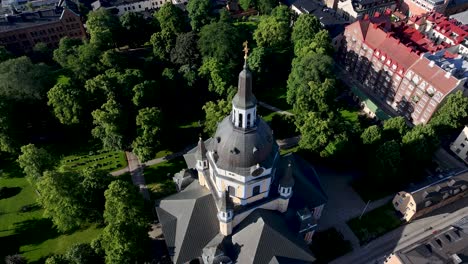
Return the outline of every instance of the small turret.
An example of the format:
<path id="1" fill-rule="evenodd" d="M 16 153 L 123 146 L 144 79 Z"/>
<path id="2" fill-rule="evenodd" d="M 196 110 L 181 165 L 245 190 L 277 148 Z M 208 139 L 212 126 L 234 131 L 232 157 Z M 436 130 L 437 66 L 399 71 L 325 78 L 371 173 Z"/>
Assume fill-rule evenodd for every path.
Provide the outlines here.
<path id="1" fill-rule="evenodd" d="M 220 233 L 226 236 L 230 235 L 232 232 L 232 222 L 234 214 L 233 213 L 234 205 L 231 198 L 230 197 L 228 191 L 226 190 L 227 191 L 223 192 L 219 200 L 218 201 L 218 219 L 220 223 Z"/>
<path id="2" fill-rule="evenodd" d="M 294 185 L 293 171 L 291 161 L 289 161 L 288 165 L 282 178 L 280 179 L 278 191 L 280 195 L 279 207 L 279 211 L 284 212 L 286 211 L 288 207 L 289 199 L 292 195 L 292 189 Z"/>
<path id="3" fill-rule="evenodd" d="M 204 171 L 208 169 L 208 162 L 206 154 L 206 148 L 204 142 L 200 136 L 197 149 L 195 153 L 196 163 L 196 168 L 198 172 L 198 177 L 200 185 L 205 186 L 206 184 L 204 173 Z"/>

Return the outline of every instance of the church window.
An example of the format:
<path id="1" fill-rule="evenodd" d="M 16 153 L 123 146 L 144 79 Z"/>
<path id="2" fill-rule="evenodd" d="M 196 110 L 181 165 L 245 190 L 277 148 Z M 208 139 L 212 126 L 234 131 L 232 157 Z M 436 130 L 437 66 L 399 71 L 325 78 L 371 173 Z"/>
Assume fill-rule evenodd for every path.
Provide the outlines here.
<path id="1" fill-rule="evenodd" d="M 236 195 L 235 188 L 232 186 L 228 186 L 228 189 L 229 195 L 234 196 Z"/>
<path id="2" fill-rule="evenodd" d="M 258 195 L 260 192 L 260 186 L 255 186 L 253 189 L 252 197 L 253 196 Z"/>
<path id="3" fill-rule="evenodd" d="M 247 116 L 247 128 L 251 127 L 250 126 L 251 120 L 251 115 L 250 112 Z"/>
<path id="4" fill-rule="evenodd" d="M 241 127 L 242 127 L 243 121 L 243 116 L 240 112 L 239 117 L 239 121 L 238 126 Z"/>

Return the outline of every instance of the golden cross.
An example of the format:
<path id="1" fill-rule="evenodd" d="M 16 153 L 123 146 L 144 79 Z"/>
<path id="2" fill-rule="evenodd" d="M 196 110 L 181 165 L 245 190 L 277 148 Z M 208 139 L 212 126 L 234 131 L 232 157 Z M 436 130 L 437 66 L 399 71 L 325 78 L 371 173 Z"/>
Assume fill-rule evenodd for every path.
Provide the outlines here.
<path id="1" fill-rule="evenodd" d="M 243 50 L 245 54 L 244 57 L 244 59 L 247 59 L 249 50 L 248 45 L 248 41 L 245 41 L 243 44 L 244 48 Z"/>

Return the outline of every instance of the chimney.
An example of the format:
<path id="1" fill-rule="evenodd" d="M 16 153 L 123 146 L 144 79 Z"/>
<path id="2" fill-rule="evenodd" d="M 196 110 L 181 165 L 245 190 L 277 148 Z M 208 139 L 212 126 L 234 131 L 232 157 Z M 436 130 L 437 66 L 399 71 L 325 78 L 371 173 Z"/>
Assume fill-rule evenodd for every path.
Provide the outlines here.
<path id="1" fill-rule="evenodd" d="M 449 79 L 451 76 L 451 72 L 449 71 L 448 70 L 445 74 L 445 78 Z"/>
<path id="2" fill-rule="evenodd" d="M 435 63 L 432 59 L 429 63 L 429 67 L 432 67 L 430 68 L 434 67 Z"/>

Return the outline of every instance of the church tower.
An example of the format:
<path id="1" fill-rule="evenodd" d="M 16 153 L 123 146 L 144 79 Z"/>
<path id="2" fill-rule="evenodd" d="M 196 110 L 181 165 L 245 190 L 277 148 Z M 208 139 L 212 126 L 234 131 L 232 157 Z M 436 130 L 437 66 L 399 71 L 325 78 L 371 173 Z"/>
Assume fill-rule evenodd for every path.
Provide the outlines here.
<path id="1" fill-rule="evenodd" d="M 283 176 L 280 180 L 279 185 L 278 191 L 280 195 L 279 206 L 278 210 L 281 212 L 285 212 L 288 208 L 289 200 L 292 195 L 293 194 L 292 189 L 294 185 L 294 181 L 292 167 L 291 162 L 289 162 L 284 175 Z"/>
<path id="2" fill-rule="evenodd" d="M 220 233 L 226 236 L 230 235 L 232 232 L 232 228 L 233 228 L 232 224 L 233 216 L 234 216 L 233 211 L 234 207 L 231 199 L 227 190 L 226 192 L 223 192 L 218 202 L 218 218 L 220 226 Z"/>

